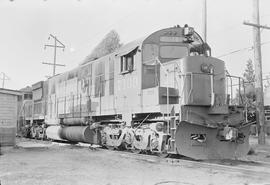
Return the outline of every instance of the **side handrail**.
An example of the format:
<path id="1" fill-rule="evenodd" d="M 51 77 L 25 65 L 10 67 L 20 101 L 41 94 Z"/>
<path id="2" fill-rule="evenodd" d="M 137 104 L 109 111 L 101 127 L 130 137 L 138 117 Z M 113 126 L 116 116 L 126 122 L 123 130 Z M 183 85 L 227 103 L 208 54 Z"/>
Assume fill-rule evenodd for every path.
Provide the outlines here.
<path id="1" fill-rule="evenodd" d="M 246 102 L 246 98 L 245 93 L 246 95 L 244 84 L 244 79 L 241 77 L 227 74 L 226 76 L 228 79 L 229 77 L 231 82 L 230 86 L 231 90 L 230 88 L 231 92 L 231 100 L 233 96 L 233 90 L 232 90 L 234 86 L 238 86 L 238 92 L 239 96 L 238 105 L 245 104 Z M 238 83 L 234 84 L 233 85 L 232 79 L 237 79 L 238 81 Z M 241 87 L 241 81 L 242 79 L 242 84 L 243 84 Z M 243 93 L 241 93 L 241 91 L 243 88 Z M 244 94 L 244 98 L 243 96 Z"/>
<path id="2" fill-rule="evenodd" d="M 242 77 L 230 75 L 226 70 L 227 73 L 226 78 L 229 78 L 230 79 L 231 95 L 230 102 L 228 103 L 232 104 L 233 92 L 233 86 L 238 86 L 238 95 L 239 93 L 238 105 L 243 105 L 245 110 L 245 119 L 247 122 L 247 118 L 248 114 L 247 116 L 248 105 L 247 100 L 245 87 L 244 83 L 244 79 Z M 238 83 L 237 84 L 233 84 L 232 79 L 238 79 Z M 241 89 L 241 85 L 242 83 L 242 87 Z M 243 90 L 242 92 L 241 94 L 241 90 Z"/>

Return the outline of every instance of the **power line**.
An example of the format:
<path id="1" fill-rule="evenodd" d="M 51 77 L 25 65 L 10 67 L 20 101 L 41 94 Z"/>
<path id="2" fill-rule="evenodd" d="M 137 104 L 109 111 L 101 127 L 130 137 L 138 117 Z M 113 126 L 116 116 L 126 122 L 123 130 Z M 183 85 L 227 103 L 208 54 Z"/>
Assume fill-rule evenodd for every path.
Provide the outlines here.
<path id="1" fill-rule="evenodd" d="M 42 63 L 42 64 L 51 65 L 53 66 L 53 76 L 55 76 L 56 66 L 62 66 L 62 67 L 66 65 L 61 64 L 57 64 L 56 61 L 56 52 L 58 48 L 62 48 L 64 52 L 65 46 L 62 42 L 57 39 L 57 37 L 51 34 L 50 35 L 48 39 L 49 41 L 51 37 L 52 38 L 54 39 L 54 45 L 49 44 L 45 44 L 44 47 L 45 50 L 47 46 L 48 47 L 53 47 L 54 49 L 54 56 L 53 63 L 43 62 Z M 59 44 L 61 45 L 58 45 Z"/>
<path id="2" fill-rule="evenodd" d="M 253 47 L 248 47 L 244 48 L 232 51 L 221 55 L 215 58 L 221 58 L 226 56 L 231 55 L 235 53 L 241 52 L 246 50 L 253 49 Z"/>
<path id="3" fill-rule="evenodd" d="M 221 58 L 226 56 L 231 55 L 235 53 L 241 52 L 247 50 L 252 50 L 255 48 L 252 46 L 248 47 L 247 47 L 232 51 L 221 55 L 215 58 Z M 263 42 L 259 45 L 263 45 L 268 44 L 270 43 L 270 41 L 266 41 L 268 42 Z"/>
<path id="4" fill-rule="evenodd" d="M 243 81 L 243 84 L 251 84 L 255 83 L 255 80 L 251 81 Z M 261 80 L 264 81 L 270 80 L 270 77 L 267 77 L 263 79 Z M 239 86 L 239 84 L 231 84 L 233 85 L 229 85 L 232 86 Z"/>

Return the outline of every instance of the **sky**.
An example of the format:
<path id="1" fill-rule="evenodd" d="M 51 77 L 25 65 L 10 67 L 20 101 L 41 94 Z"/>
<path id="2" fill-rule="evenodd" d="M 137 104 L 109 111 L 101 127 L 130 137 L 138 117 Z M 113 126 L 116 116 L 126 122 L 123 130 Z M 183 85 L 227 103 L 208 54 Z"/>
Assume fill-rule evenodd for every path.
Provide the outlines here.
<path id="1" fill-rule="evenodd" d="M 5 88 L 14 89 L 19 89 L 46 79 L 46 76 L 52 75 L 52 66 L 42 64 L 42 62 L 53 62 L 53 48 L 47 48 L 44 51 L 44 44 L 53 44 L 52 39 L 48 40 L 49 34 L 55 35 L 66 47 L 64 51 L 57 49 L 57 63 L 64 64 L 67 66 L 56 68 L 56 73 L 61 73 L 72 69 L 79 65 L 82 61 L 110 30 L 114 29 L 118 32 L 122 43 L 127 43 L 161 29 L 178 25 L 182 26 L 185 24 L 191 25 L 200 35 L 202 32 L 202 0 L 12 0 L 0 0 L 0 73 L 3 72 L 11 79 L 5 82 Z M 212 56 L 224 60 L 227 68 L 232 75 L 242 76 L 245 68 L 246 62 L 249 58 L 253 60 L 253 49 L 244 49 L 252 46 L 253 42 L 252 27 L 243 25 L 244 20 L 252 22 L 252 0 L 207 0 L 207 41 L 212 49 Z M 266 42 L 262 47 L 262 55 L 263 75 L 266 76 L 270 71 L 270 30 L 263 29 L 261 32 L 261 39 L 262 43 Z M 260 24 L 270 26 L 270 0 L 260 0 Z M 230 53 L 237 50 L 241 51 L 230 54 Z"/>

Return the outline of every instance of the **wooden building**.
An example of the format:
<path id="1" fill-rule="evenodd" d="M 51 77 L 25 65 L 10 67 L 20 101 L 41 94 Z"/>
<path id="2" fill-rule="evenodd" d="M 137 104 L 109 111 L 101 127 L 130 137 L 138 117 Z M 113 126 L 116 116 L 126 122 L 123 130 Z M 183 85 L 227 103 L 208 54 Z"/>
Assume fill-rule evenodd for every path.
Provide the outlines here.
<path id="1" fill-rule="evenodd" d="M 18 99 L 21 95 L 20 91 L 13 90 L 0 88 L 0 142 L 1 146 L 11 146 L 15 144 L 15 139 L 17 123 L 18 111 Z"/>

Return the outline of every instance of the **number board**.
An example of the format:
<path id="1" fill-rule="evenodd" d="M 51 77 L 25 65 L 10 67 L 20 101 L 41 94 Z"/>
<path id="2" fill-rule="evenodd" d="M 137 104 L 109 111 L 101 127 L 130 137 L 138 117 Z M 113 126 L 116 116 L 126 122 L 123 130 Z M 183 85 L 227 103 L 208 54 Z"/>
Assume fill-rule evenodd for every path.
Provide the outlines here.
<path id="1" fill-rule="evenodd" d="M 169 36 L 161 36 L 160 39 L 161 42 L 173 42 L 174 43 L 179 42 L 183 42 L 184 40 L 184 38 L 183 37 Z"/>

